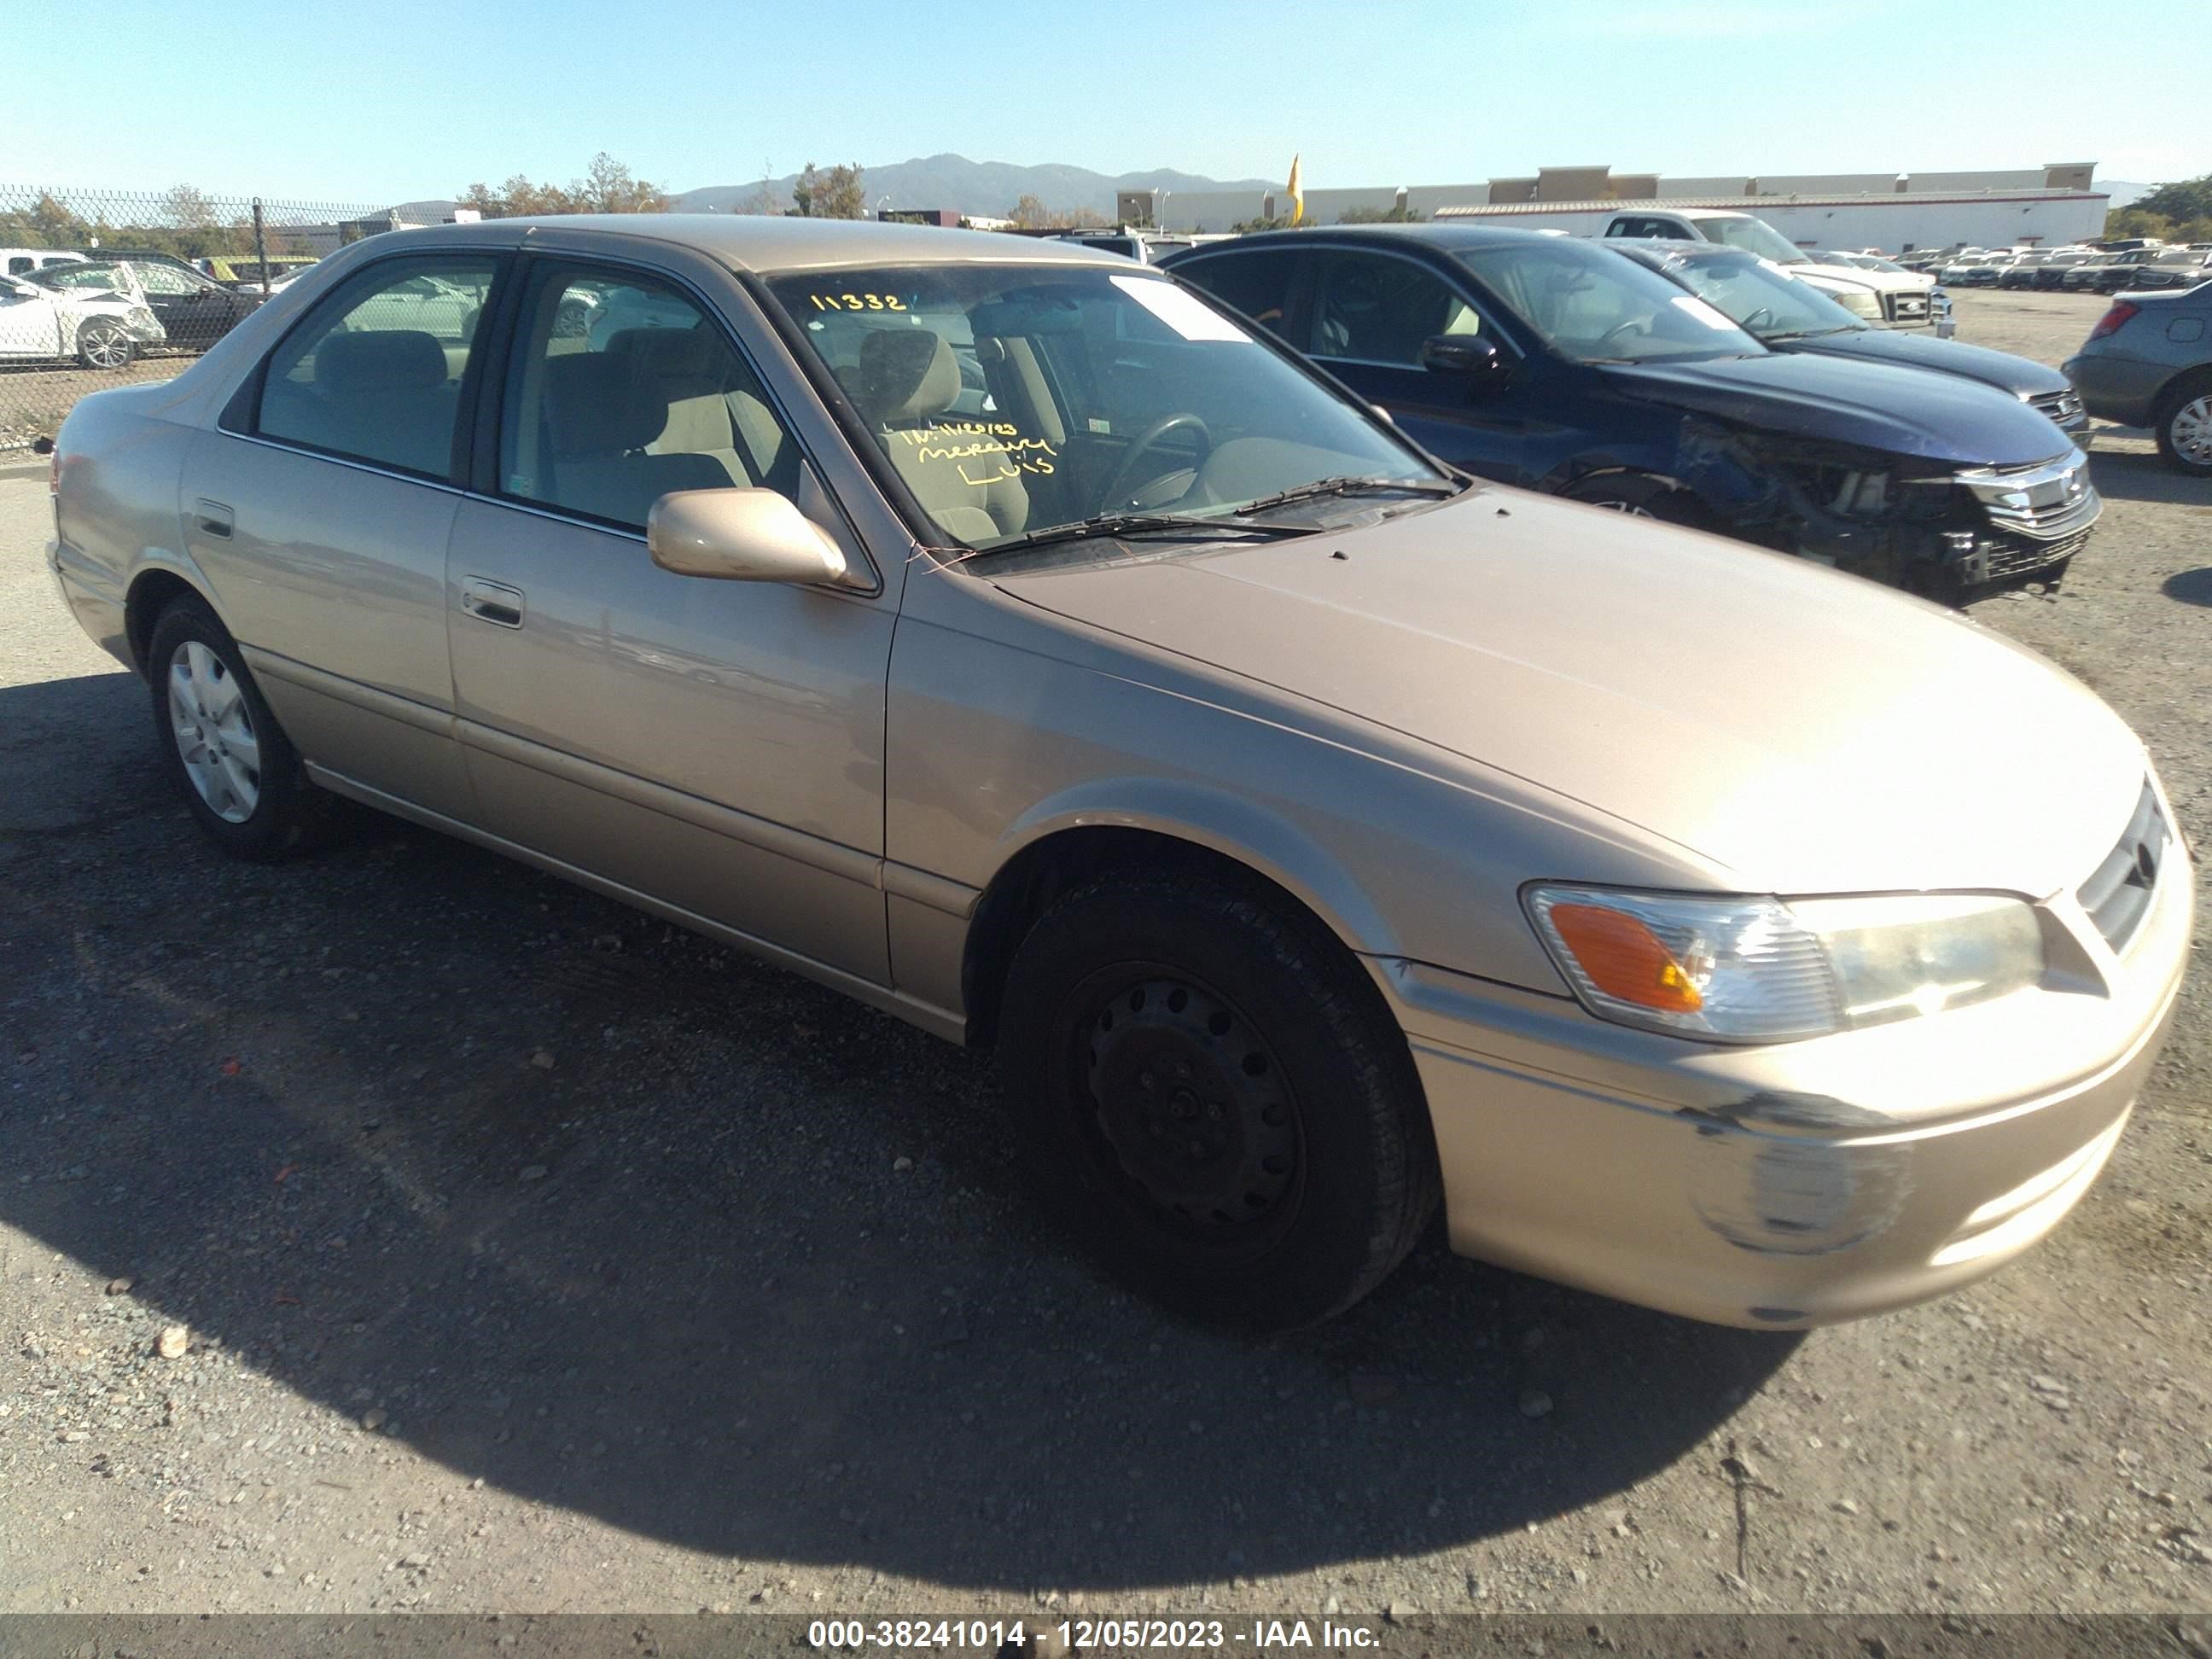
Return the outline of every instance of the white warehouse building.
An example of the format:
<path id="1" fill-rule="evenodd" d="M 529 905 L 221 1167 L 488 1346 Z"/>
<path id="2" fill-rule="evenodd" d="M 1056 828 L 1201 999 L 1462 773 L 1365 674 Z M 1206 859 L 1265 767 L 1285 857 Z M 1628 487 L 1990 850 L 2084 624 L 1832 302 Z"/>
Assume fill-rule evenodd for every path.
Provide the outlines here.
<path id="1" fill-rule="evenodd" d="M 2057 246 L 2100 236 L 2110 198 L 2094 185 L 2094 163 L 2062 163 L 2010 171 L 1680 178 L 1613 173 L 1609 167 L 1549 167 L 1531 177 L 1496 179 L 1468 184 L 1307 190 L 1304 196 L 1307 222 L 1333 224 L 1353 209 L 1384 213 L 1401 208 L 1425 218 L 1447 207 L 1521 208 L 1531 216 L 1571 205 L 1639 202 L 1753 211 L 1801 246 L 1904 252 L 1956 246 Z M 1241 222 L 1287 216 L 1291 208 L 1286 187 L 1271 191 L 1128 191 L 1119 197 L 1120 217 L 1127 223 L 1186 232 L 1226 232 Z"/>

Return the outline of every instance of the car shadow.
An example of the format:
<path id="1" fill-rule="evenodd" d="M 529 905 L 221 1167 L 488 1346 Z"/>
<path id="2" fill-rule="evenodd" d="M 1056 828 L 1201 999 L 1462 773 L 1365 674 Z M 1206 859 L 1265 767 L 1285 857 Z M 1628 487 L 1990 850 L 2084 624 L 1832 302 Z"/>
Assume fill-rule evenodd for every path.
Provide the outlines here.
<path id="1" fill-rule="evenodd" d="M 2100 450 L 2091 454 L 2091 477 L 2099 494 L 2109 499 L 2212 507 L 2212 480 L 2188 477 L 2167 466 L 2155 453 Z"/>
<path id="2" fill-rule="evenodd" d="M 377 1411 L 380 1428 L 465 1476 L 684 1547 L 726 1556 L 861 1565 L 978 1589 L 1109 1589 L 1291 1571 L 1499 1534 L 1619 1492 L 1692 1453 L 1784 1363 L 1796 1338 L 1699 1326 L 1452 1258 L 1432 1238 L 1377 1296 L 1330 1327 L 1279 1341 L 1254 1342 L 1181 1324 L 1109 1285 L 1064 1242 L 1014 1159 L 988 1064 L 804 981 L 474 849 L 374 817 L 332 852 L 281 867 L 229 863 L 207 847 L 160 783 L 138 683 L 113 675 L 0 690 L 0 727 L 18 787 L 0 807 L 0 941 L 13 1085 L 0 1109 L 0 1217 L 196 1332 L 195 1366 L 242 1363 L 351 1422 Z M 198 1455 L 212 1481 L 240 1429 L 177 1390 L 186 1431 L 226 1431 Z"/>
<path id="3" fill-rule="evenodd" d="M 2193 569 L 2179 572 L 2167 578 L 2161 585 L 2160 592 L 2166 597 L 2198 606 L 2212 606 L 2212 567 L 2201 567 Z"/>

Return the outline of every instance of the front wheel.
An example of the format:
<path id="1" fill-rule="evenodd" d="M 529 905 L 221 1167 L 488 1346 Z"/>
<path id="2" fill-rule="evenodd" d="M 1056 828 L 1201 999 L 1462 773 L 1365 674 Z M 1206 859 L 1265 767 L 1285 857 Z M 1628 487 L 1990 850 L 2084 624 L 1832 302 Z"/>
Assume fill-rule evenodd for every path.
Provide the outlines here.
<path id="1" fill-rule="evenodd" d="M 1691 492 L 1648 473 L 1606 474 L 1566 490 L 1568 499 L 1632 516 L 1647 518 L 1694 528 L 1713 530 L 1717 528 L 1711 514 Z"/>
<path id="2" fill-rule="evenodd" d="M 1103 875 L 1066 895 L 1036 923 L 1011 964 L 1001 1019 L 1000 1057 L 1009 1097 L 1050 1203 L 1112 1269 L 1142 1291 L 1183 1313 L 1249 1328 L 1279 1331 L 1311 1324 L 1349 1308 L 1399 1265 L 1435 1207 L 1438 1178 L 1425 1102 L 1405 1040 L 1351 957 L 1311 919 L 1202 872 L 1132 869 Z"/>
<path id="3" fill-rule="evenodd" d="M 212 611 L 199 599 L 179 598 L 163 610 L 153 630 L 147 661 L 153 718 L 166 769 L 180 787 L 200 829 L 223 850 L 243 859 L 272 861 L 319 840 L 331 823 L 332 798 L 307 781 L 300 760 L 247 672 L 239 648 Z"/>
<path id="4" fill-rule="evenodd" d="M 2176 388 L 2161 401 L 2155 420 L 2154 430 L 2158 451 L 2171 467 L 2193 477 L 2212 476 L 2212 378 L 2201 377 Z"/>
<path id="5" fill-rule="evenodd" d="M 78 331 L 76 344 L 78 359 L 86 368 L 97 370 L 118 370 L 128 366 L 135 356 L 136 344 L 121 324 L 109 319 L 96 319 L 85 322 Z"/>

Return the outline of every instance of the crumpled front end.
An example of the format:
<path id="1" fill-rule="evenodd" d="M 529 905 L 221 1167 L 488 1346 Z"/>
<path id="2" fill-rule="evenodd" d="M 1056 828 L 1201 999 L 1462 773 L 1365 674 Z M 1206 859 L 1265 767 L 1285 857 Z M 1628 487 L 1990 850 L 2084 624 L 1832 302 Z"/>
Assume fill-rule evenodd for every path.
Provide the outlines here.
<path id="1" fill-rule="evenodd" d="M 2073 447 L 2045 461 L 2014 466 L 1959 466 L 1824 441 L 1692 421 L 1684 434 L 1682 482 L 1708 502 L 1722 502 L 1735 532 L 1771 547 L 1954 605 L 2023 586 L 2054 589 L 2070 560 L 2086 544 L 2103 506 L 2090 481 L 2087 458 Z"/>

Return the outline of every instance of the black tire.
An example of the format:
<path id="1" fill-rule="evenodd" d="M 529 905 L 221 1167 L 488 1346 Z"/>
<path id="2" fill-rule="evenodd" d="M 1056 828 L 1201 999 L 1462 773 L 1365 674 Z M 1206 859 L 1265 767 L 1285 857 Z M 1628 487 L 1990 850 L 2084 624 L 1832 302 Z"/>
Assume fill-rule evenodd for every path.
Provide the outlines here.
<path id="1" fill-rule="evenodd" d="M 307 781 L 298 757 L 254 684 L 237 646 L 210 607 L 195 597 L 178 597 L 161 611 L 153 629 L 146 660 L 151 711 L 164 768 L 204 831 L 222 851 L 246 860 L 272 862 L 319 843 L 335 823 L 335 799 Z M 195 768 L 217 779 L 209 793 L 193 781 Z M 236 793 L 235 780 L 242 776 L 252 781 L 251 803 Z"/>
<path id="2" fill-rule="evenodd" d="M 1716 519 L 1691 492 L 1652 474 L 1627 472 L 1605 475 L 1580 483 L 1565 492 L 1567 498 L 1589 505 L 1693 528 L 1719 532 Z"/>
<path id="3" fill-rule="evenodd" d="M 1033 926 L 1011 963 L 1000 1018 L 1000 1054 L 1006 1090 L 1048 1201 L 1115 1273 L 1142 1292 L 1183 1314 L 1260 1331 L 1291 1330 L 1327 1319 L 1357 1303 L 1404 1260 L 1435 1209 L 1439 1182 L 1424 1097 L 1407 1046 L 1380 997 L 1340 943 L 1310 918 L 1203 872 L 1129 869 L 1104 874 L 1066 894 Z"/>
<path id="4" fill-rule="evenodd" d="M 2195 432 L 2212 433 L 2212 374 L 2200 373 L 2183 378 L 2160 397 L 2154 419 L 2154 432 L 2159 453 L 2169 466 L 2190 477 L 2212 477 L 2212 452 L 2201 452 L 2203 459 L 2198 459 L 2183 447 L 2185 420 Z"/>
<path id="5" fill-rule="evenodd" d="M 76 346 L 79 362 L 88 369 L 115 371 L 127 367 L 136 356 L 137 346 L 121 323 L 111 319 L 97 318 L 85 321 L 78 330 Z"/>

